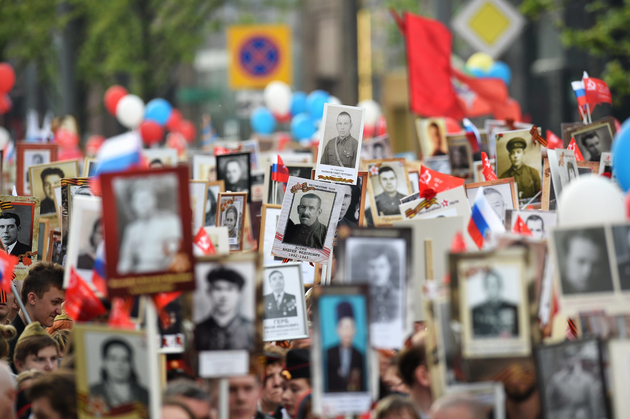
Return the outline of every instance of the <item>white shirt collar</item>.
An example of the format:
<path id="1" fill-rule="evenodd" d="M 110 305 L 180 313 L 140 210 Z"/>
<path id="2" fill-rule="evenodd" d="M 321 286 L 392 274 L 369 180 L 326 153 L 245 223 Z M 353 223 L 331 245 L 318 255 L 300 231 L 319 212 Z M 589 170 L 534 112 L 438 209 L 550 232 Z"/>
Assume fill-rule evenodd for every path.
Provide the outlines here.
<path id="1" fill-rule="evenodd" d="M 12 250 L 13 250 L 17 243 L 17 239 L 12 245 L 10 245 L 6 248 L 6 252 L 9 254 L 11 254 Z"/>

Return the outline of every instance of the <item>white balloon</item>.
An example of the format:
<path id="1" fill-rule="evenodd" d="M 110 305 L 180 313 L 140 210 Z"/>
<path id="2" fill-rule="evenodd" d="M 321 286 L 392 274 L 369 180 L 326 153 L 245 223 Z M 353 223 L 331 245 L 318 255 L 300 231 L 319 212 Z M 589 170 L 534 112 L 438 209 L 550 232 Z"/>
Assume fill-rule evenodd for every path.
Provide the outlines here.
<path id="1" fill-rule="evenodd" d="M 593 175 L 591 176 L 580 176 L 563 189 L 558 202 L 558 225 L 563 226 L 577 227 L 589 225 L 600 225 L 606 223 L 626 222 L 626 214 L 623 193 L 616 183 L 602 176 Z"/>
<path id="2" fill-rule="evenodd" d="M 141 98 L 132 94 L 128 94 L 119 101 L 116 108 L 116 117 L 121 124 L 127 128 L 134 129 L 138 127 L 142 122 L 144 118 L 145 108 L 145 104 Z"/>
<path id="3" fill-rule="evenodd" d="M 328 101 L 326 102 L 333 105 L 342 105 L 342 103 L 339 98 L 338 98 L 334 96 L 330 96 Z"/>
<path id="4" fill-rule="evenodd" d="M 0 127 L 0 150 L 4 150 L 5 148 L 8 144 L 10 140 L 10 135 L 8 131 L 3 127 Z"/>
<path id="5" fill-rule="evenodd" d="M 292 95 L 291 88 L 287 83 L 280 81 L 272 81 L 264 88 L 264 101 L 268 109 L 275 115 L 283 116 L 288 114 L 290 112 Z"/>
<path id="6" fill-rule="evenodd" d="M 377 102 L 373 100 L 365 100 L 358 103 L 357 106 L 366 109 L 365 116 L 365 125 L 371 126 L 375 126 L 377 123 L 379 118 L 382 113 L 381 109 Z"/>

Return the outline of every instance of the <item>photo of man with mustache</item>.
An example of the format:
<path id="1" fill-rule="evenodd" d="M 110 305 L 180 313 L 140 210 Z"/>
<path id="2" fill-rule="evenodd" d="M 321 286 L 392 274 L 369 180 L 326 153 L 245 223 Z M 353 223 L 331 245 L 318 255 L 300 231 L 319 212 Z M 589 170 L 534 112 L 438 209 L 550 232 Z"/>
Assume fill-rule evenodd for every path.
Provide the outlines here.
<path id="1" fill-rule="evenodd" d="M 319 217 L 322 213 L 321 202 L 321 198 L 317 195 L 313 193 L 307 193 L 301 197 L 300 202 L 297 208 L 300 223 L 298 225 L 289 219 L 285 232 L 283 242 L 293 244 L 319 249 L 323 249 L 327 231 L 327 227 L 319 221 Z"/>

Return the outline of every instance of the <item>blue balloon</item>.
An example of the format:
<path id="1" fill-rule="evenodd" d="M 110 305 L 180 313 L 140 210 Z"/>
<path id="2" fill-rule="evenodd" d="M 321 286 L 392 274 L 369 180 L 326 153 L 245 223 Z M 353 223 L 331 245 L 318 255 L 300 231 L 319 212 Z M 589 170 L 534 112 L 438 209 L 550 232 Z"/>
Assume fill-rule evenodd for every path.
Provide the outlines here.
<path id="1" fill-rule="evenodd" d="M 164 99 L 158 98 L 150 101 L 146 104 L 145 111 L 145 120 L 151 120 L 157 123 L 161 126 L 165 125 L 169 119 L 172 113 L 172 107 L 169 102 Z"/>
<path id="2" fill-rule="evenodd" d="M 511 70 L 506 63 L 500 61 L 496 61 L 491 67 L 487 75 L 491 77 L 502 79 L 508 86 L 510 84 L 512 76 Z"/>
<path id="3" fill-rule="evenodd" d="M 301 113 L 295 116 L 294 116 L 291 122 L 291 132 L 294 138 L 298 140 L 310 139 L 315 132 L 315 126 L 309 114 L 305 113 Z"/>
<path id="4" fill-rule="evenodd" d="M 307 112 L 307 96 L 305 92 L 297 91 L 293 93 L 291 103 L 290 110 L 292 117 L 301 113 Z"/>
<path id="5" fill-rule="evenodd" d="M 478 68 L 474 68 L 468 71 L 475 77 L 479 78 L 483 78 L 488 76 L 488 73 Z"/>
<path id="6" fill-rule="evenodd" d="M 613 173 L 615 173 L 617 182 L 626 193 L 630 188 L 630 164 L 628 164 L 628 158 L 630 155 L 630 129 L 626 126 L 624 130 L 624 126 L 628 121 L 627 119 L 622 126 L 622 129 L 617 133 L 613 142 L 611 151 L 613 154 Z"/>
<path id="7" fill-rule="evenodd" d="M 316 90 L 307 95 L 307 110 L 308 112 L 314 120 L 321 120 L 323 116 L 324 107 L 325 103 L 329 100 L 330 96 L 328 93 L 321 90 Z"/>
<path id="8" fill-rule="evenodd" d="M 250 118 L 250 123 L 252 128 L 254 132 L 265 135 L 268 135 L 274 132 L 276 121 L 272 113 L 266 107 L 260 107 L 254 110 Z"/>

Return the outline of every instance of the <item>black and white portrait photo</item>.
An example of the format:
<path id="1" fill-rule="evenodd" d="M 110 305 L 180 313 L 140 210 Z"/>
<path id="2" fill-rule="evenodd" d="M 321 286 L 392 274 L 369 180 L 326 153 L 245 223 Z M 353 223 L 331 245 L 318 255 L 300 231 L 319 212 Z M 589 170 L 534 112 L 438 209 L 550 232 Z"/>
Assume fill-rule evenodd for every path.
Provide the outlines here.
<path id="1" fill-rule="evenodd" d="M 375 160 L 390 159 L 394 157 L 391 141 L 388 135 L 383 135 L 363 142 L 362 147 L 361 158 L 364 160 Z"/>
<path id="2" fill-rule="evenodd" d="M 408 175 L 403 163 L 400 160 L 383 162 L 379 164 L 368 164 L 368 171 L 370 175 L 372 194 L 374 200 L 373 213 L 376 212 L 376 217 L 400 216 L 400 211 L 399 207 L 401 199 L 411 194 L 411 190 L 409 183 Z"/>
<path id="3" fill-rule="evenodd" d="M 330 215 L 337 195 L 333 192 L 315 191 L 311 191 L 306 193 L 294 194 L 289 219 L 284 232 L 283 243 L 293 244 L 316 249 L 323 249 L 331 219 Z M 348 185 L 343 185 L 342 188 Z"/>
<path id="4" fill-rule="evenodd" d="M 29 170 L 31 186 L 31 195 L 41 198 L 41 215 L 52 215 L 56 214 L 54 195 L 54 187 L 60 184 L 62 178 L 74 178 L 78 177 L 78 164 L 76 160 L 68 161 L 49 163 L 38 166 L 31 166 Z"/>
<path id="5" fill-rule="evenodd" d="M 206 181 L 199 181 L 191 180 L 189 183 L 190 200 L 191 199 L 190 205 L 192 209 L 193 223 L 193 231 L 197 232 L 200 227 L 204 226 L 206 214 L 206 208 L 208 187 Z"/>
<path id="6" fill-rule="evenodd" d="M 112 182 L 117 204 L 118 235 L 120 242 L 118 256 L 117 270 L 120 275 L 168 271 L 175 256 L 180 249 L 180 243 L 183 239 L 182 221 L 180 217 L 180 194 L 178 178 L 176 173 L 156 173 L 150 176 L 117 177 Z"/>
<path id="7" fill-rule="evenodd" d="M 451 175 L 451 165 L 450 161 L 449 156 L 437 156 L 435 157 L 427 157 L 423 159 L 423 165 L 432 170 L 440 173 L 447 174 Z"/>
<path id="8" fill-rule="evenodd" d="M 269 164 L 265 177 L 265 186 L 264 184 L 266 202 L 265 200 L 264 202 L 269 204 L 282 205 L 285 193 L 283 183 L 274 181 L 272 180 L 273 164 Z M 305 179 L 311 179 L 312 170 L 316 167 L 311 163 L 284 163 L 289 171 L 289 176 L 302 178 Z"/>
<path id="9" fill-rule="evenodd" d="M 464 135 L 447 135 L 448 151 L 448 155 L 450 163 L 451 173 L 454 176 L 465 177 L 472 173 L 473 169 L 473 156 L 472 149 L 468 140 Z"/>
<path id="10" fill-rule="evenodd" d="M 367 185 L 364 185 L 364 177 L 359 176 L 356 185 L 342 185 L 344 192 L 344 198 L 339 217 L 337 228 L 344 226 L 351 228 L 357 227 L 361 225 L 363 209 L 362 204 L 363 188 Z"/>
<path id="11" fill-rule="evenodd" d="M 218 206 L 219 210 L 216 226 L 222 227 L 226 227 L 228 231 L 228 239 L 231 251 L 235 251 L 242 250 L 244 224 L 246 200 L 245 193 L 239 193 L 221 192 L 219 195 L 219 201 Z"/>
<path id="12" fill-rule="evenodd" d="M 579 175 L 576 158 L 575 157 L 574 152 L 570 150 L 557 149 L 555 150 L 558 161 L 558 166 L 561 184 L 563 189 L 571 182 L 576 179 Z"/>
<path id="13" fill-rule="evenodd" d="M 308 337 L 308 331 L 304 297 L 304 288 L 302 278 L 302 268 L 300 262 L 277 265 L 270 265 L 265 267 L 263 273 L 263 301 L 264 305 L 263 324 L 263 341 L 271 341 L 299 339 Z"/>
<path id="14" fill-rule="evenodd" d="M 318 154 L 319 158 L 316 170 L 316 180 L 322 176 L 347 179 L 353 183 L 355 182 L 359 163 L 363 132 L 365 109 L 356 107 L 337 105 L 325 104 L 323 118 L 321 123 L 322 135 L 319 145 Z"/>
<path id="15" fill-rule="evenodd" d="M 497 270 L 491 268 L 481 273 L 481 278 L 473 278 L 466 287 L 470 291 L 469 300 L 472 311 L 472 325 L 474 337 L 514 337 L 518 335 L 519 320 L 518 315 L 518 305 L 520 301 L 520 287 L 519 278 L 506 278 Z"/>
<path id="16" fill-rule="evenodd" d="M 216 226 L 216 219 L 218 207 L 218 194 L 225 191 L 224 188 L 224 181 L 220 181 L 210 182 L 210 181 L 206 183 L 208 185 L 207 189 L 205 211 L 205 219 L 204 226 Z"/>
<path id="17" fill-rule="evenodd" d="M 516 194 L 513 183 L 505 182 L 499 180 L 497 181 L 484 182 L 469 184 L 465 185 L 468 201 L 471 208 L 473 207 L 477 194 L 481 187 L 483 187 L 483 193 L 503 225 L 505 224 L 506 210 L 518 209 L 518 202 L 515 198 Z"/>
<path id="18" fill-rule="evenodd" d="M 537 142 L 533 142 L 531 133 L 527 130 L 521 130 L 517 131 L 509 131 L 497 135 L 496 142 L 497 151 L 496 162 L 497 174 L 499 179 L 513 178 L 517 185 L 518 195 L 518 200 L 530 200 L 539 194 L 541 190 L 542 181 L 541 174 L 541 145 Z"/>
<path id="19" fill-rule="evenodd" d="M 13 205 L 13 209 L 0 212 L 0 238 L 7 252 L 12 255 L 17 257 L 23 255 L 32 250 L 32 222 L 33 210 L 32 206 Z"/>
<path id="20" fill-rule="evenodd" d="M 556 226 L 557 220 L 557 213 L 551 211 L 506 209 L 506 217 L 505 226 L 507 231 L 512 231 L 520 215 L 521 218 L 532 234 L 532 238 L 539 240 L 547 239 L 549 232 Z"/>
<path id="21" fill-rule="evenodd" d="M 29 169 L 31 166 L 42 165 L 40 164 L 50 163 L 51 159 L 51 150 L 24 150 L 24 162 L 23 171 L 24 181 L 23 190 L 25 195 L 31 193 L 30 186 L 30 182 Z"/>
<path id="22" fill-rule="evenodd" d="M 604 227 L 598 228 L 562 229 L 554 229 L 554 249 L 557 259 L 557 268 L 559 275 L 562 295 L 576 295 L 592 293 L 613 292 L 613 284 Z"/>
<path id="23" fill-rule="evenodd" d="M 585 161 L 600 162 L 602 153 L 610 151 L 613 138 L 613 133 L 609 123 L 597 123 L 579 130 L 573 131 L 571 135 L 572 135 L 585 160 Z"/>
<path id="24" fill-rule="evenodd" d="M 89 197 L 79 196 L 75 198 L 73 215 L 71 218 L 71 227 L 68 240 L 66 267 L 64 278 L 66 284 L 70 283 L 70 267 L 74 268 L 80 277 L 89 283 L 92 279 L 94 264 L 98 247 L 103 244 L 104 236 L 102 216 L 102 205 L 101 198 L 97 197 Z"/>
<path id="25" fill-rule="evenodd" d="M 160 353 L 180 353 L 184 351 L 185 336 L 183 332 L 182 323 L 183 318 L 182 313 L 182 302 L 183 298 L 180 294 L 180 296 L 167 304 L 164 309 L 167 315 L 166 320 L 169 322 L 164 322 L 161 316 L 158 320 L 158 326 L 161 338 Z"/>
<path id="26" fill-rule="evenodd" d="M 225 192 L 248 192 L 248 197 L 251 195 L 250 190 L 250 178 L 251 174 L 250 163 L 250 157 L 249 153 L 236 153 L 216 156 L 217 166 L 217 179 L 225 181 Z"/>
<path id="27" fill-rule="evenodd" d="M 605 383 L 603 376 L 603 366 L 601 360 L 601 351 L 598 341 L 593 339 L 584 340 L 568 341 L 564 343 L 552 345 L 539 345 L 535 351 L 536 355 L 537 371 L 544 417 L 549 418 L 586 418 L 601 419 L 608 418 Z"/>
<path id="28" fill-rule="evenodd" d="M 630 290 L 630 225 L 619 225 L 617 226 L 613 226 L 612 229 L 615 251 L 616 261 L 620 287 L 622 291 L 626 291 Z"/>

